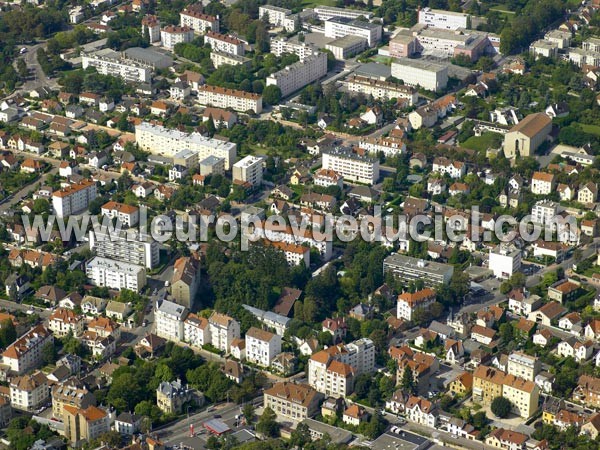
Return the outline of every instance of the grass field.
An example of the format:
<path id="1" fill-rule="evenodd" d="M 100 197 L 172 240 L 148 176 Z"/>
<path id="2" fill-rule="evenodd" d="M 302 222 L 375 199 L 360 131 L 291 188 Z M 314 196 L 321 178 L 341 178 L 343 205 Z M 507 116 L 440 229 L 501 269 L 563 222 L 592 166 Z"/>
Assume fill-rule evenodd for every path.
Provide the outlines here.
<path id="1" fill-rule="evenodd" d="M 463 147 L 478 151 L 484 151 L 491 147 L 492 148 L 498 148 L 504 137 L 500 134 L 491 132 L 487 132 L 479 136 L 473 136 L 468 139 L 460 144 Z"/>
<path id="2" fill-rule="evenodd" d="M 302 6 L 307 8 L 312 7 L 319 5 L 328 6 L 335 6 L 337 1 L 333 0 L 303 0 L 302 2 Z"/>
<path id="3" fill-rule="evenodd" d="M 584 124 L 579 124 L 583 130 L 584 132 L 598 136 L 600 136 L 600 126 L 598 125 Z"/>

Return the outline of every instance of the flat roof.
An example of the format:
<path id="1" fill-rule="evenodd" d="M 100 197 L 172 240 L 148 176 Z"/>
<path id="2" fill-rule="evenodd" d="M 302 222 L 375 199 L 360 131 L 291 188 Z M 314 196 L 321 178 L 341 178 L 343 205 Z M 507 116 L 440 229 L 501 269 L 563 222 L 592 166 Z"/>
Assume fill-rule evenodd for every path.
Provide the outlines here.
<path id="1" fill-rule="evenodd" d="M 203 422 L 203 426 L 211 432 L 215 434 L 220 435 L 232 430 L 224 421 L 214 418 Z"/>
<path id="2" fill-rule="evenodd" d="M 400 434 L 388 432 L 381 435 L 376 440 L 372 442 L 371 449 L 376 450 L 413 450 L 419 448 L 423 445 L 428 442 L 428 439 L 413 433 L 402 430 Z"/>
<path id="3" fill-rule="evenodd" d="M 383 27 L 379 24 L 373 23 L 346 17 L 332 17 L 326 21 L 332 22 L 349 25 L 354 27 L 359 28 L 370 30 Z"/>
<path id="4" fill-rule="evenodd" d="M 345 36 L 341 37 L 330 42 L 325 47 L 332 46 L 344 48 L 347 48 L 359 43 L 367 43 L 366 39 L 362 37 L 350 35 Z"/>
<path id="5" fill-rule="evenodd" d="M 319 433 L 325 434 L 329 435 L 333 444 L 348 443 L 353 437 L 352 433 L 348 431 L 338 427 L 333 426 L 311 419 L 305 419 L 300 423 L 306 424 L 310 430 L 313 430 Z"/>
<path id="6" fill-rule="evenodd" d="M 440 263 L 433 261 L 428 261 L 421 259 L 394 253 L 384 259 L 384 264 L 406 267 L 417 268 L 423 272 L 435 274 L 443 274 L 454 267 L 452 265 Z"/>
<path id="7" fill-rule="evenodd" d="M 365 63 L 367 64 L 362 64 L 357 68 L 355 70 L 355 74 L 369 77 L 386 78 L 391 76 L 391 67 L 383 64 L 375 63 Z"/>
<path id="8" fill-rule="evenodd" d="M 392 63 L 393 64 L 415 68 L 423 70 L 439 72 L 447 69 L 447 66 L 430 61 L 426 60 L 419 59 L 401 58 L 395 58 Z"/>

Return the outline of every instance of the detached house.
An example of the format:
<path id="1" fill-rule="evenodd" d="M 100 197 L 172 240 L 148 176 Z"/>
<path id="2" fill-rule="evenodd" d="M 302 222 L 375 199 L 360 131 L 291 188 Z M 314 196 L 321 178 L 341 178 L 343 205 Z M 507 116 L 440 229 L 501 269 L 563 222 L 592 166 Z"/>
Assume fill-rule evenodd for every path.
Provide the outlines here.
<path id="1" fill-rule="evenodd" d="M 555 178 L 553 174 L 538 171 L 533 174 L 530 188 L 532 193 L 538 195 L 548 195 L 553 192 L 555 185 Z"/>

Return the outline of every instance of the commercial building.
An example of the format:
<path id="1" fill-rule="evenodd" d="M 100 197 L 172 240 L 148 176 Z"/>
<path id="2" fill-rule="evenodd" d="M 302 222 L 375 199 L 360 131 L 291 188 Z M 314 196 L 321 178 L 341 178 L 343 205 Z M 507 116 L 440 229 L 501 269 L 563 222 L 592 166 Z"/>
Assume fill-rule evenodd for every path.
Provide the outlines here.
<path id="1" fill-rule="evenodd" d="M 418 23 L 430 26 L 430 27 L 451 30 L 456 30 L 460 28 L 469 28 L 470 22 L 470 18 L 468 14 L 441 10 L 432 9 L 427 7 L 419 10 L 418 13 Z"/>
<path id="2" fill-rule="evenodd" d="M 11 371 L 19 375 L 40 367 L 43 361 L 42 349 L 49 344 L 54 345 L 54 338 L 51 332 L 42 325 L 38 325 L 29 331 L 12 344 L 8 346 L 2 354 L 2 360 L 3 364 L 9 367 Z"/>
<path id="3" fill-rule="evenodd" d="M 371 95 L 376 99 L 380 99 L 387 100 L 395 98 L 399 100 L 403 99 L 407 100 L 408 106 L 414 106 L 418 101 L 418 92 L 413 87 L 393 82 L 382 81 L 362 76 L 354 75 L 350 75 L 343 83 L 347 90 L 352 93 L 360 93 L 367 96 Z"/>
<path id="4" fill-rule="evenodd" d="M 174 263 L 174 270 L 170 288 L 171 295 L 177 303 L 188 308 L 193 308 L 195 298 L 200 282 L 200 270 L 196 259 L 189 257 L 181 257 Z"/>
<path id="5" fill-rule="evenodd" d="M 324 33 L 325 37 L 337 39 L 350 35 L 351 36 L 357 36 L 366 39 L 368 47 L 373 47 L 378 44 L 382 36 L 383 27 L 379 24 L 353 19 L 341 17 L 335 17 L 325 21 Z"/>
<path id="6" fill-rule="evenodd" d="M 180 25 L 191 27 L 196 33 L 203 34 L 210 30 L 216 32 L 220 32 L 219 23 L 219 17 L 204 14 L 193 7 L 189 7 L 180 12 Z"/>
<path id="7" fill-rule="evenodd" d="M 89 243 L 90 249 L 95 251 L 96 255 L 102 257 L 139 265 L 151 269 L 157 266 L 160 261 L 159 244 L 149 236 L 146 236 L 133 229 L 110 232 L 107 227 L 100 227 L 95 231 L 90 229 L 89 236 Z"/>
<path id="8" fill-rule="evenodd" d="M 184 339 L 184 321 L 188 315 L 189 311 L 185 306 L 166 300 L 158 301 L 155 310 L 156 330 L 156 334 L 160 337 L 176 342 L 178 342 Z"/>
<path id="9" fill-rule="evenodd" d="M 152 68 L 150 67 L 125 58 L 120 54 L 110 49 L 104 49 L 91 53 L 82 53 L 82 68 L 94 67 L 100 74 L 118 77 L 127 82 L 142 83 L 147 83 L 151 82 L 152 76 Z"/>
<path id="10" fill-rule="evenodd" d="M 327 57 L 325 53 L 314 53 L 303 60 L 295 63 L 271 75 L 266 78 L 266 86 L 274 85 L 279 87 L 283 96 L 285 97 L 313 82 L 316 81 L 327 74 Z"/>
<path id="11" fill-rule="evenodd" d="M 213 51 L 217 51 L 238 56 L 244 56 L 245 52 L 244 43 L 235 37 L 211 31 L 208 31 L 204 37 L 204 43 L 209 45 Z"/>
<path id="12" fill-rule="evenodd" d="M 250 362 L 263 367 L 269 367 L 271 362 L 281 351 L 282 340 L 280 336 L 265 330 L 262 330 L 252 326 L 247 332 L 245 337 L 246 359 Z"/>
<path id="13" fill-rule="evenodd" d="M 73 184 L 53 193 L 52 200 L 53 210 L 58 217 L 66 217 L 80 212 L 88 208 L 91 201 L 97 197 L 96 183 L 91 180 L 84 180 L 76 184 Z"/>
<path id="14" fill-rule="evenodd" d="M 373 18 L 373 13 L 368 11 L 346 8 L 340 8 L 336 7 L 319 5 L 314 8 L 314 12 L 319 20 L 324 21 L 334 18 L 339 18 L 356 19 L 362 17 L 369 20 Z"/>
<path id="15" fill-rule="evenodd" d="M 166 27 L 161 30 L 161 38 L 162 46 L 170 50 L 173 50 L 175 46 L 180 43 L 187 43 L 191 42 L 194 38 L 194 31 L 188 26 L 177 26 L 171 25 Z"/>
<path id="16" fill-rule="evenodd" d="M 230 108 L 236 111 L 243 112 L 251 111 L 256 114 L 262 113 L 262 96 L 258 94 L 239 90 L 223 88 L 224 87 L 204 85 L 198 89 L 198 93 L 197 102 L 201 105 L 208 106 L 212 106 L 225 109 Z"/>
<path id="17" fill-rule="evenodd" d="M 492 270 L 495 277 L 503 279 L 507 279 L 520 270 L 521 264 L 521 250 L 510 244 L 501 244 L 490 250 L 489 257 L 489 268 Z"/>
<path id="18" fill-rule="evenodd" d="M 358 36 L 348 35 L 343 37 L 342 37 L 328 43 L 325 48 L 331 51 L 336 59 L 343 60 L 350 58 L 360 53 L 366 49 L 368 44 L 365 38 Z"/>
<path id="19" fill-rule="evenodd" d="M 240 326 L 238 322 L 229 316 L 214 311 L 209 318 L 209 329 L 211 336 L 211 344 L 221 351 L 229 352 L 232 340 L 240 338 Z"/>
<path id="20" fill-rule="evenodd" d="M 504 153 L 507 158 L 511 158 L 517 155 L 524 156 L 533 156 L 535 152 L 546 140 L 552 130 L 552 120 L 545 113 L 535 113 L 529 115 L 512 128 L 505 136 L 504 141 Z"/>
<path id="21" fill-rule="evenodd" d="M 449 58 L 461 55 L 468 57 L 469 60 L 475 61 L 491 48 L 492 45 L 486 35 L 482 33 L 450 31 L 441 29 L 433 29 L 427 28 L 419 32 L 417 36 L 418 44 L 422 54 L 445 58 Z"/>
<path id="22" fill-rule="evenodd" d="M 326 170 L 332 170 L 343 176 L 345 181 L 356 182 L 372 185 L 378 181 L 379 177 L 379 160 L 361 156 L 347 149 L 339 147 L 322 153 L 322 168 Z"/>
<path id="23" fill-rule="evenodd" d="M 428 61 L 415 59 L 403 58 L 399 58 L 392 61 L 391 68 L 391 72 L 392 76 L 402 81 L 406 84 L 412 86 L 418 86 L 433 91 L 438 91 L 446 88 L 448 80 L 448 67 L 444 65 Z"/>
<path id="24" fill-rule="evenodd" d="M 383 266 L 384 273 L 390 272 L 402 281 L 406 283 L 419 279 L 423 281 L 426 286 L 432 287 L 443 284 L 448 284 L 453 276 L 454 268 L 452 265 L 428 261 L 394 253 L 384 259 Z"/>
<path id="25" fill-rule="evenodd" d="M 114 260 L 102 257 L 96 256 L 86 264 L 86 274 L 92 284 L 99 286 L 105 286 L 109 288 L 120 290 L 121 289 L 127 289 L 138 293 L 146 284 L 146 269 L 142 266 Z"/>
<path id="26" fill-rule="evenodd" d="M 71 406 L 65 405 L 63 412 L 64 435 L 74 447 L 79 447 L 85 443 L 89 442 L 110 431 L 110 420 L 106 411 L 95 406 L 89 406 L 85 409 L 81 409 Z"/>
<path id="27" fill-rule="evenodd" d="M 303 42 L 289 40 L 282 37 L 274 37 L 270 43 L 270 50 L 275 56 L 279 57 L 285 53 L 294 54 L 298 56 L 302 62 L 306 57 L 316 53 L 317 49 L 313 45 Z"/>
<path id="28" fill-rule="evenodd" d="M 208 138 L 196 132 L 188 133 L 173 129 L 169 129 L 159 125 L 154 125 L 147 122 L 141 122 L 135 129 L 136 142 L 142 149 L 154 154 L 161 154 L 165 156 L 171 157 L 180 151 L 185 149 L 189 149 L 198 153 L 198 159 L 201 160 L 211 156 L 219 157 L 225 159 L 225 169 L 230 170 L 231 166 L 235 161 L 237 152 L 235 143 L 228 142 L 221 140 Z"/>
<path id="29" fill-rule="evenodd" d="M 245 57 L 233 55 L 234 54 L 225 53 L 213 50 L 210 54 L 210 59 L 216 69 L 223 65 L 230 65 L 234 66 L 241 65 L 248 67 L 252 66 L 251 65 L 251 59 Z"/>
<path id="30" fill-rule="evenodd" d="M 290 420 L 294 422 L 313 417 L 319 413 L 319 403 L 323 399 L 323 395 L 308 385 L 284 382 L 274 384 L 273 387 L 264 391 L 264 404 L 265 408 L 269 407 L 274 411 L 279 419 Z"/>
<path id="31" fill-rule="evenodd" d="M 253 186 L 259 186 L 262 182 L 263 166 L 262 168 L 263 158 L 250 155 L 248 155 L 233 165 L 232 174 L 233 180 L 237 180 L 245 183 L 249 183 Z"/>

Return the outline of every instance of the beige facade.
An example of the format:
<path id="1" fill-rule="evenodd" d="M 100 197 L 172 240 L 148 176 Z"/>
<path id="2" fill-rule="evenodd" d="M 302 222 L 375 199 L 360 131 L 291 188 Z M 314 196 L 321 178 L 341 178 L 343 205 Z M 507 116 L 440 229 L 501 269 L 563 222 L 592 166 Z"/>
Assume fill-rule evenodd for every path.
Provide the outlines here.
<path id="1" fill-rule="evenodd" d="M 507 158 L 511 158 L 517 155 L 524 156 L 533 156 L 535 152 L 548 137 L 552 129 L 552 121 L 545 113 L 536 113 L 528 116 L 516 125 L 505 135 L 504 144 L 504 153 Z"/>
<path id="2" fill-rule="evenodd" d="M 285 419 L 295 421 L 300 421 L 304 419 L 313 417 L 318 413 L 320 400 L 324 397 L 318 392 L 310 386 L 302 384 L 297 384 L 285 382 L 275 384 L 271 389 L 264 391 L 264 406 L 272 409 L 277 415 L 279 419 Z"/>

